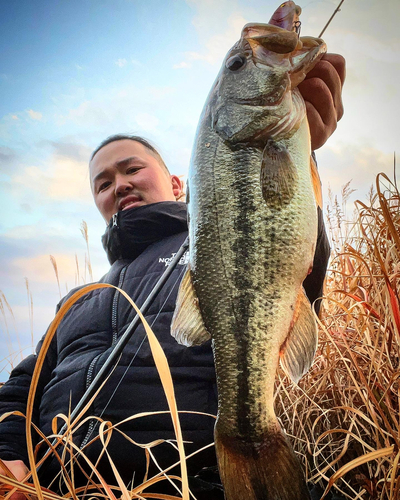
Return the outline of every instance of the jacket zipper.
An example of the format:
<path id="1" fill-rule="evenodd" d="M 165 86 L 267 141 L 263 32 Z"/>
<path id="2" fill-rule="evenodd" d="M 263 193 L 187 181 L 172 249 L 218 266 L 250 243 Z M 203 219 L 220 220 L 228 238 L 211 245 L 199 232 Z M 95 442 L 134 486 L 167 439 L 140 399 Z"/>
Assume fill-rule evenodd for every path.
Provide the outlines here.
<path id="1" fill-rule="evenodd" d="M 113 227 L 118 227 L 118 212 L 114 214 L 113 213 L 112 219 L 112 223 Z"/>
<path id="2" fill-rule="evenodd" d="M 112 313 L 112 330 L 113 334 L 112 339 L 112 346 L 116 345 L 118 335 L 117 320 L 117 315 L 118 305 L 120 293 L 116 290 L 114 294 L 113 300 Z M 121 271 L 119 279 L 118 288 L 121 288 L 123 283 L 126 272 L 128 266 L 125 266 Z"/>
<path id="3" fill-rule="evenodd" d="M 111 348 L 116 344 L 118 335 L 117 320 L 117 313 L 119 296 L 119 292 L 115 290 L 113 299 L 112 312 L 112 339 Z M 104 353 L 100 353 L 94 357 L 89 366 L 86 381 L 86 391 L 91 383 L 93 379 L 93 375 L 95 366 L 99 357 Z M 80 448 L 81 449 L 87 444 L 92 433 L 94 429 L 96 421 L 94 418 L 89 421 L 89 425 L 87 433 L 81 443 Z M 126 272 L 128 266 L 126 266 L 121 270 L 119 278 L 118 288 L 121 288 L 123 283 Z M 116 222 L 117 218 L 117 214 L 113 214 L 113 225 L 117 225 Z"/>

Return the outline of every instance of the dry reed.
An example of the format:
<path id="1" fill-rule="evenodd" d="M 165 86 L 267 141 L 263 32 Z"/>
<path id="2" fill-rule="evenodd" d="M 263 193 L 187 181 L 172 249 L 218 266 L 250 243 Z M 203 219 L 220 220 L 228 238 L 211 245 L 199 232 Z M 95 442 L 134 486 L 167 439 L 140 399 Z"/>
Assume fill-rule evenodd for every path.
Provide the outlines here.
<path id="1" fill-rule="evenodd" d="M 88 270 L 90 281 L 93 282 L 93 276 L 91 263 L 89 247 L 89 242 L 88 227 L 86 221 L 82 220 L 80 231 L 85 241 L 87 250 L 87 255 L 85 255 L 85 283 L 86 281 L 86 269 Z M 78 270 L 78 277 L 79 275 L 79 268 Z"/>
<path id="2" fill-rule="evenodd" d="M 322 486 L 326 493 L 333 487 L 345 497 L 354 500 L 398 500 L 400 496 L 400 419 L 400 310 L 399 306 L 400 282 L 400 198 L 396 185 L 381 173 L 377 178 L 377 193 L 371 191 L 369 203 L 356 202 L 357 216 L 352 222 L 347 222 L 344 208 L 351 191 L 348 183 L 342 191 L 342 204 L 336 198 L 328 209 L 328 218 L 333 246 L 333 253 L 327 280 L 320 322 L 320 341 L 314 365 L 298 386 L 291 384 L 280 370 L 278 376 L 276 398 L 279 418 L 305 465 L 307 479 Z M 115 470 L 117 484 L 111 487 L 105 483 L 96 469 L 96 464 L 90 464 L 94 472 L 86 488 L 74 489 L 73 477 L 67 474 L 68 463 L 76 463 L 78 454 L 85 459 L 84 450 L 77 450 L 70 439 L 76 429 L 90 417 L 69 423 L 69 427 L 63 436 L 42 437 L 49 446 L 51 438 L 56 437 L 65 444 L 65 453 L 59 456 L 53 446 L 53 453 L 59 457 L 63 480 L 70 492 L 65 498 L 82 498 L 89 494 L 94 497 L 121 498 L 147 498 L 146 487 L 166 478 L 167 470 L 134 489 L 128 491 Z M 100 431 L 96 438 L 103 441 L 105 454 L 110 432 L 119 432 L 119 424 L 113 425 L 100 421 Z M 1 482 L 8 487 L 8 495 L 14 487 L 32 494 L 36 489 L 3 476 Z M 42 498 L 54 499 L 61 498 L 47 491 L 35 491 Z M 150 461 L 152 454 L 151 447 L 158 444 L 153 442 L 145 451 Z M 130 416 L 130 419 L 143 418 L 146 414 Z M 172 498 L 162 494 L 158 498 Z M 33 461 L 33 449 L 30 454 Z"/>
<path id="3" fill-rule="evenodd" d="M 313 367 L 297 387 L 289 383 L 284 374 L 280 372 L 277 404 L 281 422 L 292 439 L 296 450 L 302 455 L 309 480 L 319 483 L 327 491 L 333 486 L 349 499 L 397 500 L 400 496 L 400 474 L 399 457 L 400 431 L 399 414 L 400 392 L 400 320 L 399 305 L 400 283 L 400 193 L 386 175 L 378 174 L 376 181 L 376 195 L 371 190 L 369 204 L 356 201 L 356 218 L 350 223 L 345 221 L 344 210 L 336 200 L 328 211 L 333 253 L 328 273 L 321 317 L 319 346 Z M 343 194 L 344 200 L 348 195 L 350 186 L 346 185 Z"/>
<path id="4" fill-rule="evenodd" d="M 61 301 L 62 297 L 60 285 L 58 267 L 57 262 L 54 256 L 52 255 L 49 256 L 56 278 L 59 292 L 60 299 Z"/>
<path id="5" fill-rule="evenodd" d="M 178 498 L 189 500 L 189 490 L 183 441 L 171 374 L 166 357 L 158 340 L 140 311 L 126 292 L 112 285 L 103 283 L 89 285 L 77 291 L 61 306 L 48 331 L 37 360 L 28 396 L 26 416 L 16 411 L 0 416 L 0 421 L 16 415 L 26 418 L 26 437 L 30 468 L 31 472 L 21 481 L 17 481 L 4 463 L 0 459 L 0 465 L 6 473 L 0 475 L 0 497 L 6 499 L 16 492 L 26 493 L 28 500 L 33 493 L 39 500 L 69 498 L 74 499 L 92 497 L 129 500 L 133 498 L 156 498 L 167 500 Z M 87 293 L 100 288 L 116 288 L 129 302 L 139 316 L 144 326 L 157 370 L 168 402 L 169 412 L 156 412 L 158 413 L 170 413 L 177 443 L 169 443 L 178 451 L 182 477 L 170 476 L 168 472 L 175 464 L 151 478 L 146 478 L 142 484 L 129 490 L 124 483 L 109 454 L 107 448 L 112 432 L 117 431 L 124 434 L 117 428 L 130 420 L 149 416 L 155 413 L 143 413 L 131 416 L 115 425 L 96 417 L 83 417 L 101 388 L 96 393 L 77 417 L 72 422 L 68 416 L 58 414 L 53 420 L 53 435 L 45 437 L 32 420 L 35 395 L 41 371 L 48 349 L 60 323 L 65 315 L 76 302 Z M 41 487 L 36 469 L 48 458 L 47 453 L 40 461 L 36 460 L 37 450 L 42 444 L 46 444 L 52 455 L 60 462 L 61 475 L 59 479 L 70 492 L 61 496 Z M 103 451 L 95 464 L 90 461 L 83 450 L 79 449 L 73 441 L 74 432 L 92 418 L 94 418 L 100 423 L 98 433 L 87 446 L 99 439 L 103 447 Z M 98 463 L 103 455 L 107 456 L 115 477 L 116 485 L 111 486 L 106 483 L 97 468 Z M 167 479 L 176 489 L 180 497 L 146 492 L 148 487 Z M 74 484 L 74 467 L 79 468 L 86 476 L 88 483 L 86 487 L 76 488 Z M 159 440 L 142 446 L 148 458 L 154 458 L 151 449 L 165 441 Z M 68 426 L 61 436 L 56 433 L 58 419 L 63 420 Z M 42 440 L 34 450 L 32 443 L 32 432 L 36 432 Z M 87 463 L 92 471 L 89 477 L 77 460 L 80 459 Z M 59 444 L 63 445 L 59 454 Z M 179 488 L 176 482 L 180 483 Z"/>

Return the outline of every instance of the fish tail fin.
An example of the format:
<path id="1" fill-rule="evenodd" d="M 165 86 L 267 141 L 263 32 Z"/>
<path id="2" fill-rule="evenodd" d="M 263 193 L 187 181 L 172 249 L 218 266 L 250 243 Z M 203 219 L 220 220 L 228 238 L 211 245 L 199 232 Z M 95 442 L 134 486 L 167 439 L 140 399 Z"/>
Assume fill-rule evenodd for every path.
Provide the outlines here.
<path id="1" fill-rule="evenodd" d="M 215 442 L 221 479 L 224 487 L 226 500 L 310 500 L 309 492 L 303 474 L 302 467 L 287 440 L 277 424 L 275 432 L 269 433 L 261 443 L 251 443 L 228 436 L 221 435 L 216 427 L 215 436 Z"/>

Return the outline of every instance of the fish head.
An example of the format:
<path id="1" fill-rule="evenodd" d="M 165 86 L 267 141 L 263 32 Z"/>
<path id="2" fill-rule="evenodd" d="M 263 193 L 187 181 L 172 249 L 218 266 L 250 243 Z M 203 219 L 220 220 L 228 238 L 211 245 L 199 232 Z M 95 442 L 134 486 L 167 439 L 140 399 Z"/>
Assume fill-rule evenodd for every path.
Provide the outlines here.
<path id="1" fill-rule="evenodd" d="M 326 46 L 322 39 L 307 37 L 299 38 L 297 33 L 272 24 L 250 23 L 243 28 L 240 40 L 234 45 L 225 58 L 220 72 L 210 94 L 206 108 L 206 115 L 210 121 L 210 125 L 221 138 L 229 143 L 253 142 L 260 140 L 264 142 L 271 138 L 275 138 L 284 131 L 295 130 L 305 115 L 305 106 L 301 107 L 303 113 L 299 113 L 299 106 L 294 106 L 293 89 L 302 81 L 326 50 Z"/>

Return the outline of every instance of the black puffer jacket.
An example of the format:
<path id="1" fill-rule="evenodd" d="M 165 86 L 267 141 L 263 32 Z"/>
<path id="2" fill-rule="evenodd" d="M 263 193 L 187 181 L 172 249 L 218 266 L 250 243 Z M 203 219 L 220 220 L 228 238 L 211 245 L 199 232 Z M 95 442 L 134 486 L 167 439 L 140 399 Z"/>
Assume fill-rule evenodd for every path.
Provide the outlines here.
<path id="1" fill-rule="evenodd" d="M 51 421 L 57 413 L 68 415 L 70 407 L 74 407 L 110 353 L 111 349 L 134 317 L 134 313 L 125 299 L 113 289 L 105 288 L 88 293 L 73 306 L 61 323 L 47 356 L 38 388 L 34 416 L 35 421 L 46 435 L 52 434 Z M 118 286 L 125 290 L 140 307 L 187 236 L 186 207 L 183 203 L 163 202 L 119 213 L 116 225 L 111 222 L 103 239 L 112 267 L 100 281 Z M 145 316 L 160 341 L 170 365 L 179 410 L 194 411 L 217 414 L 217 397 L 214 367 L 210 342 L 198 347 L 188 348 L 178 345 L 170 335 L 170 326 L 179 284 L 185 268 L 183 257 Z M 116 368 L 87 413 L 115 423 L 139 412 L 167 410 L 167 404 L 143 328 L 139 326 L 125 350 Z M 32 354 L 14 369 L 9 380 L 0 390 L 0 414 L 17 410 L 24 412 L 31 377 L 37 357 Z M 135 485 L 142 481 L 145 468 L 145 452 L 132 444 L 115 431 L 108 448 L 119 471 L 126 482 L 131 481 L 135 472 Z M 170 415 L 156 415 L 132 420 L 119 428 L 135 441 L 141 443 L 174 438 Z M 24 419 L 13 417 L 0 424 L 0 458 L 7 460 L 22 459 L 27 463 Z M 212 442 L 214 418 L 183 413 L 181 421 L 184 441 L 192 442 L 184 446 L 187 454 Z M 313 273 L 308 277 L 307 294 L 313 299 L 320 294 L 329 253 L 329 248 L 321 219 L 320 230 Z M 161 468 L 167 467 L 178 460 L 178 454 L 170 444 L 165 443 L 152 449 Z M 201 467 L 215 465 L 214 451 L 212 447 L 188 461 L 188 473 L 193 476 Z M 75 443 L 80 446 L 88 442 L 95 433 L 92 421 L 75 432 Z M 59 468 L 55 460 L 47 460 L 41 471 L 44 485 L 48 484 Z M 100 470 L 108 482 L 115 484 L 115 480 L 105 458 Z M 101 447 L 97 442 L 84 451 L 94 463 Z M 76 482 L 81 481 L 77 472 Z"/>

